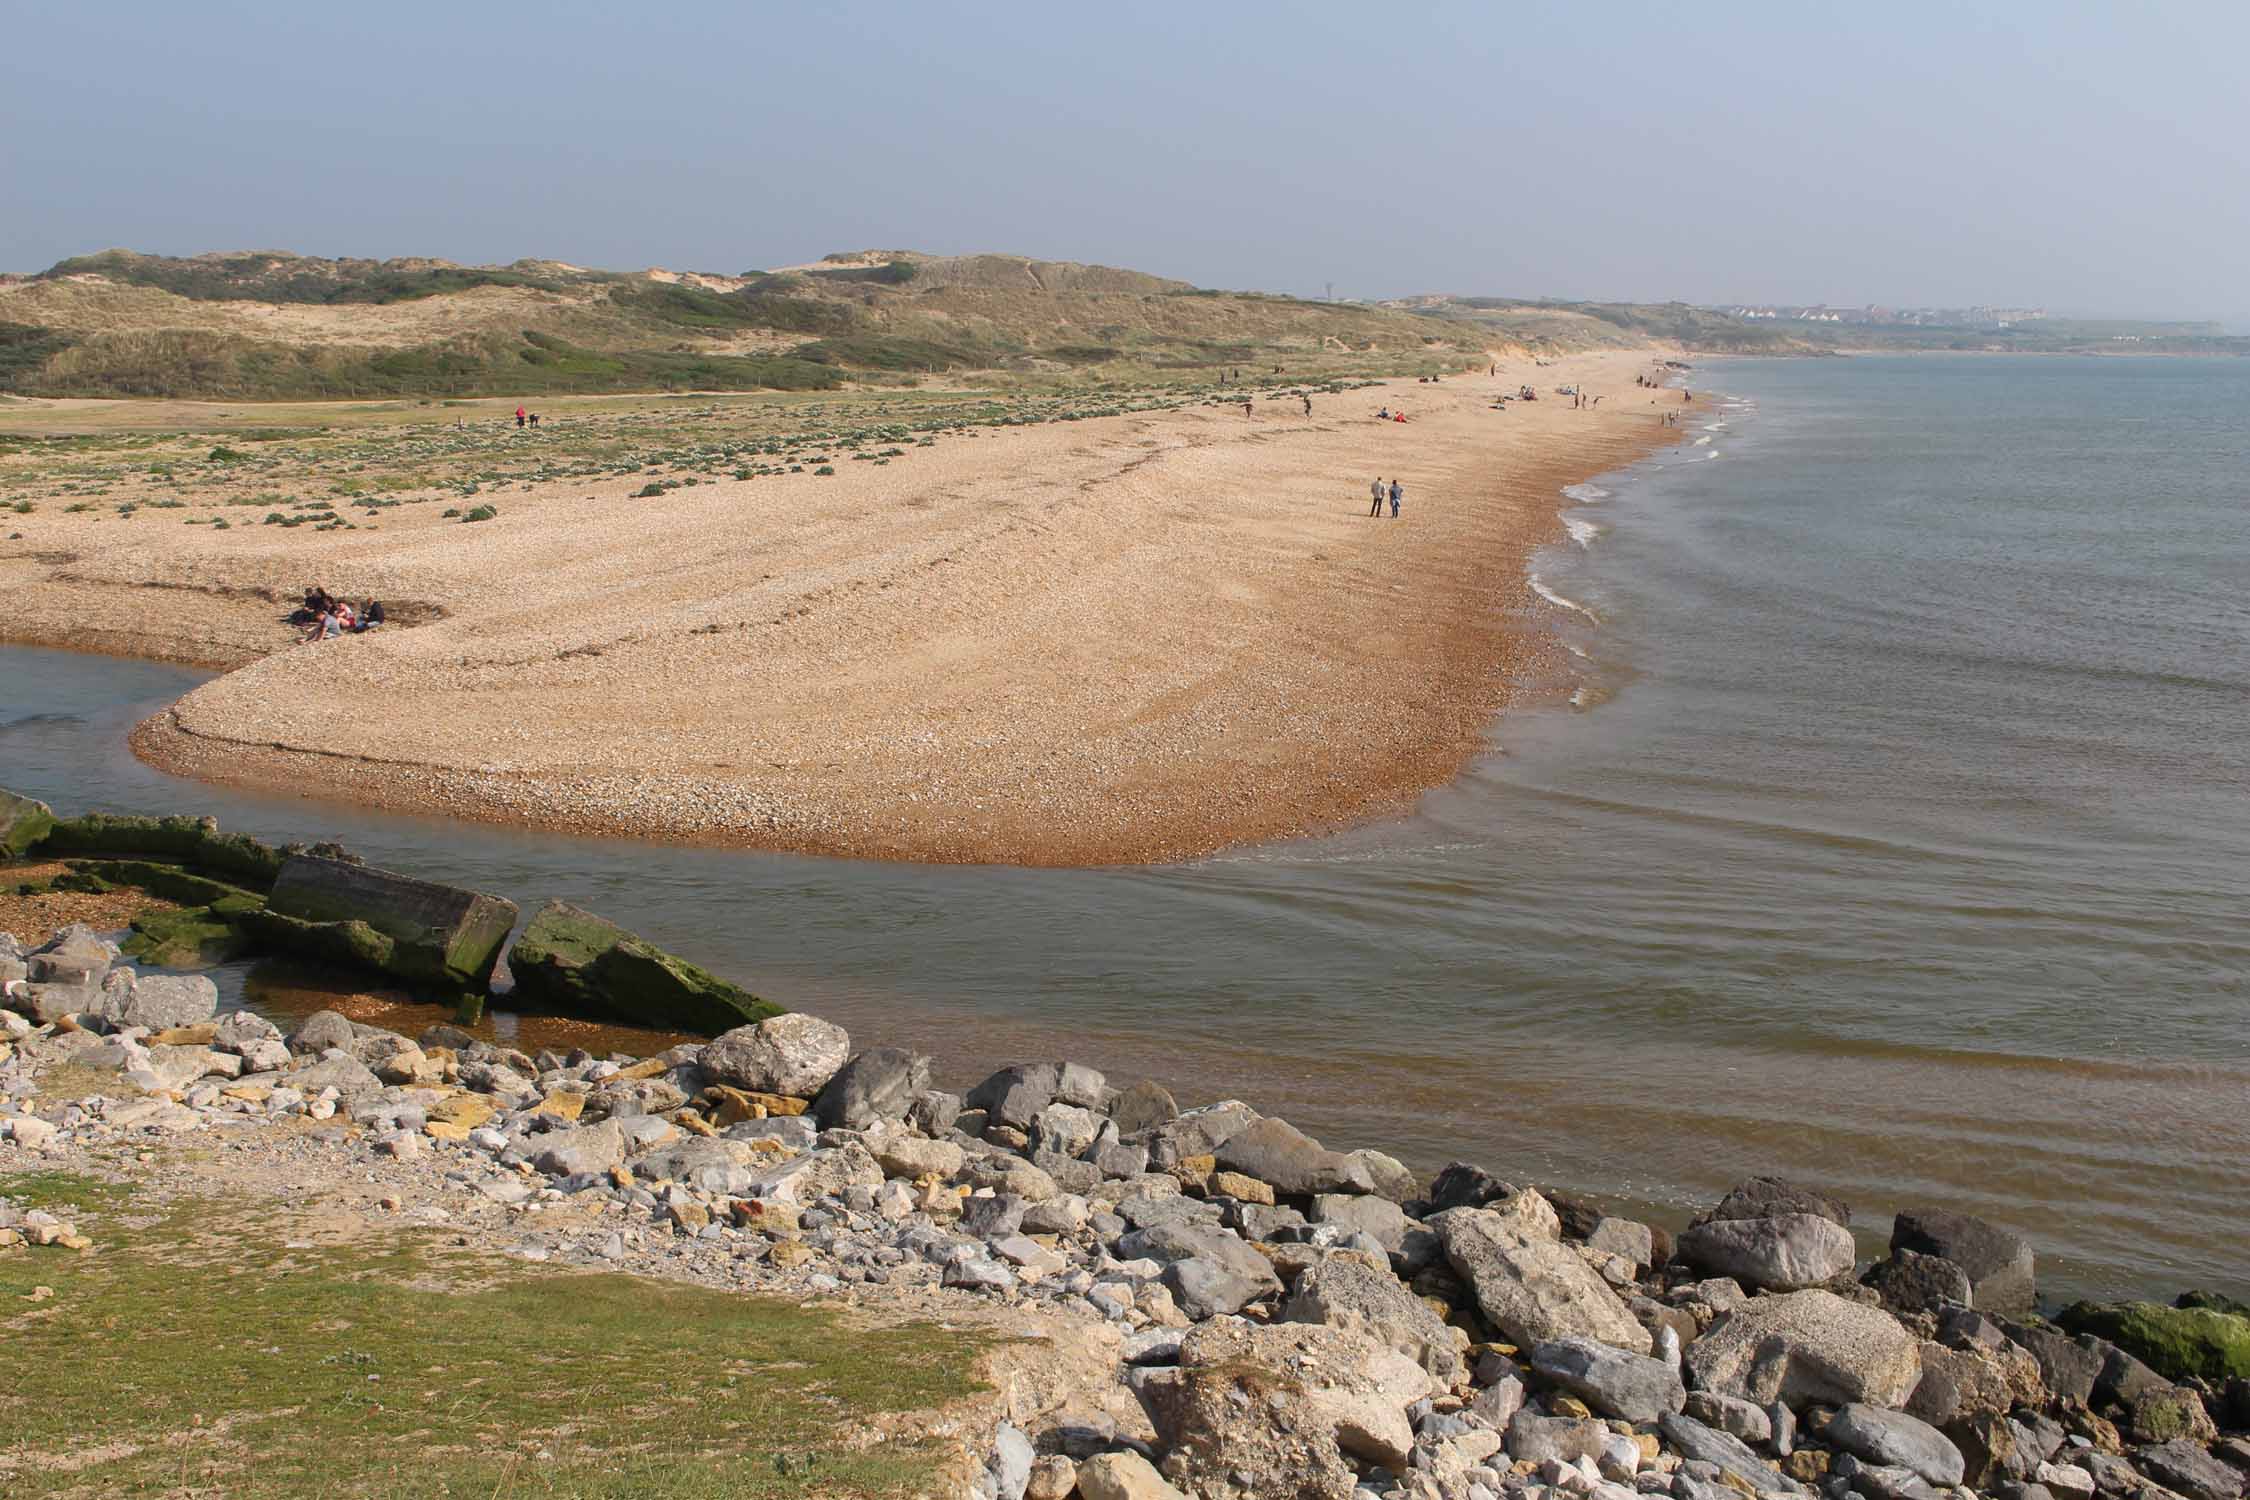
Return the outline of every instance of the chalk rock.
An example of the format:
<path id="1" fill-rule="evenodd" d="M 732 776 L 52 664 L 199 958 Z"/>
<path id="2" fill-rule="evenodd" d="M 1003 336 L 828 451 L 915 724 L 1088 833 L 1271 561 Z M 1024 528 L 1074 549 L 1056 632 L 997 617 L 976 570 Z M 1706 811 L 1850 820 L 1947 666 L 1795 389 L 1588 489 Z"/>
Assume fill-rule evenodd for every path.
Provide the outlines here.
<path id="1" fill-rule="evenodd" d="M 139 975 L 123 997 L 106 997 L 103 1012 L 120 1027 L 140 1026 L 155 1030 L 209 1021 L 217 1012 L 218 994 L 214 982 L 200 975 Z"/>
<path id="2" fill-rule="evenodd" d="M 1819 1289 L 1754 1298 L 1720 1319 L 1686 1349 L 1685 1360 L 1696 1387 L 1767 1404 L 1778 1400 L 1795 1409 L 1810 1403 L 1842 1405 L 1853 1400 L 1895 1409 L 1910 1395 L 1921 1374 L 1918 1342 L 1889 1314 Z"/>
<path id="3" fill-rule="evenodd" d="M 1856 1261 L 1856 1245 L 1848 1231 L 1827 1217 L 1797 1213 L 1755 1219 L 1715 1219 L 1684 1231 L 1677 1237 L 1675 1257 L 1708 1274 L 1730 1277 L 1751 1288 L 1787 1291 L 1818 1285 L 1850 1271 Z"/>
<path id="4" fill-rule="evenodd" d="M 1169 1453 L 1166 1469 L 1197 1494 L 1244 1493 L 1347 1500 L 1356 1484 L 1346 1457 L 1404 1471 L 1415 1441 L 1405 1408 L 1431 1393 L 1433 1383 L 1418 1364 L 1355 1333 L 1303 1324 L 1258 1325 L 1221 1318 L 1193 1329 L 1182 1338 L 1178 1367 L 1148 1371 L 1137 1388 Z"/>
<path id="5" fill-rule="evenodd" d="M 1485 1208 L 1450 1209 L 1429 1221 L 1439 1235 L 1448 1263 L 1473 1291 L 1480 1309 L 1511 1341 L 1524 1346 L 1575 1336 L 1590 1338 L 1640 1355 L 1650 1352 L 1652 1338 L 1617 1295 L 1576 1251 L 1554 1239 L 1528 1238 L 1511 1227 L 1509 1218 Z"/>
<path id="6" fill-rule="evenodd" d="M 1303 1272 L 1279 1315 L 1280 1321 L 1309 1323 L 1356 1331 L 1413 1359 L 1438 1380 L 1450 1387 L 1461 1373 L 1461 1359 L 1454 1331 L 1386 1269 L 1377 1270 L 1353 1255 L 1332 1255 Z"/>
<path id="7" fill-rule="evenodd" d="M 541 1171 L 556 1177 L 599 1174 L 623 1164 L 626 1152 L 624 1138 L 617 1122 L 605 1120 L 594 1125 L 553 1132 L 537 1138 L 538 1151 L 532 1156 L 532 1164 Z"/>
<path id="8" fill-rule="evenodd" d="M 786 1013 L 727 1031 L 703 1047 L 698 1059 L 713 1081 L 749 1091 L 812 1099 L 818 1094 L 850 1060 L 850 1040 L 845 1029 L 823 1019 L 799 1013 Z"/>
<path id="9" fill-rule="evenodd" d="M 1139 1454 L 1129 1451 L 1099 1453 L 1076 1466 L 1075 1485 L 1082 1500 L 1185 1500 L 1184 1496 Z"/>

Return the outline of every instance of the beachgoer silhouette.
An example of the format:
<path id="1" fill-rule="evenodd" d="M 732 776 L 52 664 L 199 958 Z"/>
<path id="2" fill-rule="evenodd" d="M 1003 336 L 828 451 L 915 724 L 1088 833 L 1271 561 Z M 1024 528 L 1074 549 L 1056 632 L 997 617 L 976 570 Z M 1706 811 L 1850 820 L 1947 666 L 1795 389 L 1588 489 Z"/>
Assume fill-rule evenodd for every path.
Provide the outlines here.
<path id="1" fill-rule="evenodd" d="M 1389 487 L 1388 495 L 1390 506 L 1390 513 L 1392 518 L 1398 518 L 1403 494 L 1403 486 L 1395 477 Z"/>
<path id="2" fill-rule="evenodd" d="M 1252 402 L 1247 399 L 1243 402 L 1246 417 L 1254 415 L 1253 406 Z"/>
<path id="3" fill-rule="evenodd" d="M 1381 516 L 1385 495 L 1385 485 L 1378 475 L 1371 483 L 1371 489 L 1372 501 L 1370 513 L 1371 518 Z"/>
<path id="4" fill-rule="evenodd" d="M 1308 394 L 1303 398 L 1304 414 L 1309 416 L 1312 412 L 1312 403 Z"/>

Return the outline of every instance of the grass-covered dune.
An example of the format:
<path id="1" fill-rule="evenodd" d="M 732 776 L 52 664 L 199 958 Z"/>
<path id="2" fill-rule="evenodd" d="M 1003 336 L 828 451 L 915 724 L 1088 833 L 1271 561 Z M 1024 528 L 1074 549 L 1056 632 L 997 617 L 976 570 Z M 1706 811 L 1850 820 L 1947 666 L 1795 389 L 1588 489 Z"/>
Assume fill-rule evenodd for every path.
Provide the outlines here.
<path id="1" fill-rule="evenodd" d="M 1123 376 L 1281 365 L 1292 376 L 1406 373 L 1472 362 L 1489 341 L 1487 328 L 1400 308 L 1210 291 L 1128 270 L 996 255 L 934 257 L 903 251 L 853 254 L 786 270 L 726 274 L 596 271 L 547 260 L 474 267 L 427 260 L 325 260 L 273 251 L 166 258 L 113 250 L 63 261 L 38 274 L 0 278 L 0 394 L 259 401 L 698 390 L 826 390 L 850 383 L 905 384 L 955 372 L 997 372 L 1033 378 L 1099 369 Z"/>

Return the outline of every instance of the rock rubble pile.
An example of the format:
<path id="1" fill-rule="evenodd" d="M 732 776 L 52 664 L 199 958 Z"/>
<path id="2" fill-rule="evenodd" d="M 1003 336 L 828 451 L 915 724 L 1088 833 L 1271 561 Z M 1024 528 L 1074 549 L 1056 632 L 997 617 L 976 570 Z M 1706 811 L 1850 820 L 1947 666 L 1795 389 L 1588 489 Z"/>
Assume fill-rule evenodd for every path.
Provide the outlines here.
<path id="1" fill-rule="evenodd" d="M 1183 1110 L 1153 1081 L 1123 1087 L 1075 1062 L 1006 1066 L 963 1094 L 933 1087 L 929 1058 L 892 1046 L 857 1048 L 842 1027 L 786 1013 L 645 1059 L 513 1050 L 441 1025 L 410 1038 L 322 1011 L 287 1033 L 249 1012 L 221 1013 L 207 981 L 136 976 L 98 935 L 75 929 L 30 954 L 0 934 L 6 1041 L 0 1044 L 0 1136 L 31 1157 L 102 1139 L 295 1127 L 349 1160 L 421 1164 L 448 1193 L 521 1216 L 521 1254 L 593 1264 L 631 1262 L 655 1245 L 679 1262 L 789 1292 L 952 1295 L 1038 1309 L 1114 1357 L 1114 1396 L 996 1432 L 970 1485 L 983 1500 L 1284 1496 L 1342 1500 L 1737 1500 L 1741 1496 L 1926 1500 L 1974 1494 L 2022 1500 L 2242 1500 L 2250 1452 L 2250 1321 L 2223 1299 L 2068 1310 L 2059 1323 L 2039 1317 L 2032 1248 L 1983 1220 L 1941 1211 L 1897 1214 L 1887 1255 L 1862 1268 L 1848 1208 L 1825 1193 L 1769 1178 L 1743 1183 L 1677 1235 L 1456 1163 L 1427 1181 L 1378 1150 L 1337 1151 L 1238 1100 Z M 69 1225 L 0 1207 L 0 1244 L 85 1244 Z M 115 1089 L 45 1099 L 39 1081 L 61 1067 L 116 1079 Z"/>

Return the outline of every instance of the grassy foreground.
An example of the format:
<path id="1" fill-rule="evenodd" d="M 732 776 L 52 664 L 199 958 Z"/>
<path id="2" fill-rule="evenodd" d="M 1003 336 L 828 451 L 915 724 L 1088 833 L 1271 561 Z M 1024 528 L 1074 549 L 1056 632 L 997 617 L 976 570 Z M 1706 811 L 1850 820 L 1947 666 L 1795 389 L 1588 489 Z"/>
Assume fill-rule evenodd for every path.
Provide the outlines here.
<path id="1" fill-rule="evenodd" d="M 927 1324 L 849 1336 L 837 1315 L 787 1303 L 620 1275 L 559 1272 L 448 1246 L 441 1232 L 398 1227 L 361 1239 L 292 1234 L 263 1206 L 217 1202 L 146 1204 L 127 1188 L 79 1176 L 0 1176 L 0 1193 L 75 1219 L 96 1245 L 82 1256 L 50 1249 L 0 1252 L 0 1337 L 11 1379 L 0 1393 L 0 1492 L 19 1497 L 148 1495 L 244 1497 L 575 1496 L 886 1496 L 925 1493 L 935 1473 L 935 1450 L 893 1442 L 856 1449 L 840 1436 L 888 1415 L 936 1407 L 975 1390 L 976 1342 Z"/>

